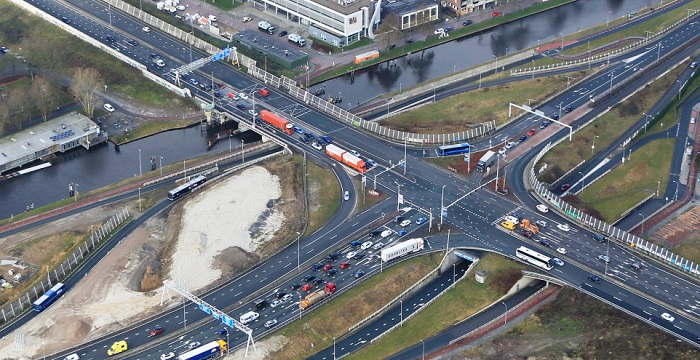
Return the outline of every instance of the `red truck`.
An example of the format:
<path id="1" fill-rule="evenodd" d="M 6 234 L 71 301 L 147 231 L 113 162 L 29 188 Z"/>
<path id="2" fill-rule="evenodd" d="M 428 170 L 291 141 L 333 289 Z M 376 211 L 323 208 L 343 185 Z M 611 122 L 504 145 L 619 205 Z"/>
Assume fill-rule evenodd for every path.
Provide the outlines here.
<path id="1" fill-rule="evenodd" d="M 333 144 L 327 144 L 326 147 L 326 153 L 335 160 L 339 161 L 363 174 L 367 170 L 366 165 L 364 161 L 358 157 Z"/>
<path id="2" fill-rule="evenodd" d="M 335 283 L 328 283 L 323 290 L 319 290 L 312 293 L 306 296 L 304 300 L 300 302 L 300 310 L 304 310 L 335 292 L 337 291 Z"/>
<path id="3" fill-rule="evenodd" d="M 267 110 L 261 110 L 259 115 L 262 120 L 278 128 L 283 131 L 289 135 L 291 135 L 294 133 L 293 124 L 287 120 L 280 116 Z"/>

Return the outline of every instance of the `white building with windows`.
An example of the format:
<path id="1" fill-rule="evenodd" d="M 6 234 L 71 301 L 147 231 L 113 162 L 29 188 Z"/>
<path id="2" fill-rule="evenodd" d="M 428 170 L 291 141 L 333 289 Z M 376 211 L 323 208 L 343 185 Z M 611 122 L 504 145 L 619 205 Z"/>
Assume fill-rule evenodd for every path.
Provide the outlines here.
<path id="1" fill-rule="evenodd" d="M 379 22 L 381 16 L 374 16 L 377 2 L 370 0 L 254 0 L 255 6 L 262 6 L 267 11 L 273 12 L 278 16 L 285 17 L 290 21 L 296 22 L 302 25 L 308 25 L 309 35 L 338 47 L 346 46 L 358 41 L 363 37 L 373 37 L 372 31 Z"/>

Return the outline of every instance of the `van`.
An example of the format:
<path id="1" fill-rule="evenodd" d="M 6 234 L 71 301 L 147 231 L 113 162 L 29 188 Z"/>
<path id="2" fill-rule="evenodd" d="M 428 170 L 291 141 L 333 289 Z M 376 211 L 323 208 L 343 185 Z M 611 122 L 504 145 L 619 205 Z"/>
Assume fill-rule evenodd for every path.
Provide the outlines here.
<path id="1" fill-rule="evenodd" d="M 519 224 L 519 222 L 520 222 L 518 218 L 510 215 L 504 217 L 504 222 L 509 222 L 514 224 L 515 225 Z"/>
<path id="2" fill-rule="evenodd" d="M 601 234 L 597 233 L 593 235 L 593 239 L 598 242 L 603 243 L 605 243 L 607 239 L 607 237 Z"/>
<path id="3" fill-rule="evenodd" d="M 516 226 L 513 222 L 507 221 L 503 221 L 501 224 L 503 227 L 509 230 L 514 230 Z"/>
<path id="4" fill-rule="evenodd" d="M 244 325 L 256 320 L 259 318 L 259 314 L 256 312 L 251 311 L 240 316 L 240 322 Z"/>

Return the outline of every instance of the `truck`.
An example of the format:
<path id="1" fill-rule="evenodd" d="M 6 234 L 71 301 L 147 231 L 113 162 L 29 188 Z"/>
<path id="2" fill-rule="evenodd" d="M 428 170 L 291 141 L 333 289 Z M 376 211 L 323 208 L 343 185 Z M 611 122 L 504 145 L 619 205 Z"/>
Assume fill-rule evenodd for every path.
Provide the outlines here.
<path id="1" fill-rule="evenodd" d="M 300 47 L 304 47 L 306 43 L 305 39 L 304 39 L 300 36 L 296 34 L 293 33 L 288 35 L 288 41 L 295 44 Z"/>
<path id="2" fill-rule="evenodd" d="M 110 356 L 115 355 L 127 350 L 128 346 L 125 340 L 115 342 L 107 351 L 109 357 Z"/>
<path id="3" fill-rule="evenodd" d="M 261 110 L 259 115 L 262 120 L 278 128 L 283 131 L 289 135 L 291 135 L 295 132 L 293 128 L 295 126 L 287 120 L 280 116 L 270 111 L 266 110 Z"/>
<path id="4" fill-rule="evenodd" d="M 258 22 L 258 29 L 269 34 L 274 34 L 275 30 L 274 26 L 273 26 L 269 23 L 265 21 L 262 21 Z"/>
<path id="5" fill-rule="evenodd" d="M 326 154 L 332 158 L 356 170 L 361 173 L 366 173 L 367 167 L 364 161 L 358 157 L 339 147 L 333 144 L 327 144 L 326 147 Z"/>
<path id="6" fill-rule="evenodd" d="M 336 285 L 333 283 L 327 283 L 324 289 L 316 291 L 306 296 L 305 299 L 300 302 L 300 309 L 304 310 L 316 303 L 320 301 L 336 291 Z"/>
<path id="7" fill-rule="evenodd" d="M 394 259 L 402 256 L 406 254 L 419 251 L 424 248 L 424 240 L 421 238 L 415 238 L 397 244 L 387 248 L 382 249 L 381 254 L 381 258 L 383 262 L 387 262 Z"/>
<path id="8" fill-rule="evenodd" d="M 539 229 L 538 226 L 532 223 L 527 219 L 523 219 L 520 223 L 519 225 L 523 230 L 531 232 L 533 235 L 538 233 Z"/>
<path id="9" fill-rule="evenodd" d="M 241 315 L 239 319 L 241 323 L 245 325 L 259 318 L 259 313 L 251 311 Z"/>
<path id="10" fill-rule="evenodd" d="M 178 356 L 176 360 L 197 360 L 206 359 L 212 357 L 216 355 L 223 356 L 227 349 L 227 342 L 221 339 L 216 340 L 196 348 L 186 352 Z"/>
<path id="11" fill-rule="evenodd" d="M 496 153 L 493 151 L 488 150 L 482 157 L 481 157 L 477 164 L 476 169 L 477 171 L 484 172 L 486 171 L 486 169 L 493 165 L 493 164 L 496 159 Z"/>

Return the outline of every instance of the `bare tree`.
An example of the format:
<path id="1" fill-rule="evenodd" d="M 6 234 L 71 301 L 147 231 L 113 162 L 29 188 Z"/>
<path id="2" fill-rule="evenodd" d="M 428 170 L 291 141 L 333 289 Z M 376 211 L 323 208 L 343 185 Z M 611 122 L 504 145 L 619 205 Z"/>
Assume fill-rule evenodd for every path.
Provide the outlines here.
<path id="1" fill-rule="evenodd" d="M 31 109 L 26 106 L 28 98 L 27 93 L 24 89 L 15 89 L 10 91 L 9 95 L 7 99 L 7 103 L 9 108 L 9 120 L 8 124 L 15 125 L 18 129 L 22 129 L 22 121 L 25 120 L 26 115 L 31 113 Z"/>
<path id="2" fill-rule="evenodd" d="M 93 68 L 78 68 L 74 74 L 70 88 L 71 92 L 78 100 L 82 105 L 86 114 L 90 118 L 94 117 L 93 116 L 97 99 L 97 92 L 103 82 L 100 78 L 98 72 Z"/>
<path id="3" fill-rule="evenodd" d="M 35 104 L 40 111 L 44 122 L 46 122 L 56 101 L 56 91 L 57 91 L 52 83 L 43 77 L 36 77 L 31 86 L 30 92 L 35 100 Z"/>
<path id="4" fill-rule="evenodd" d="M 0 100 L 0 134 L 3 134 L 5 129 L 9 124 L 10 126 L 10 109 L 8 103 L 5 98 L 5 100 Z"/>

